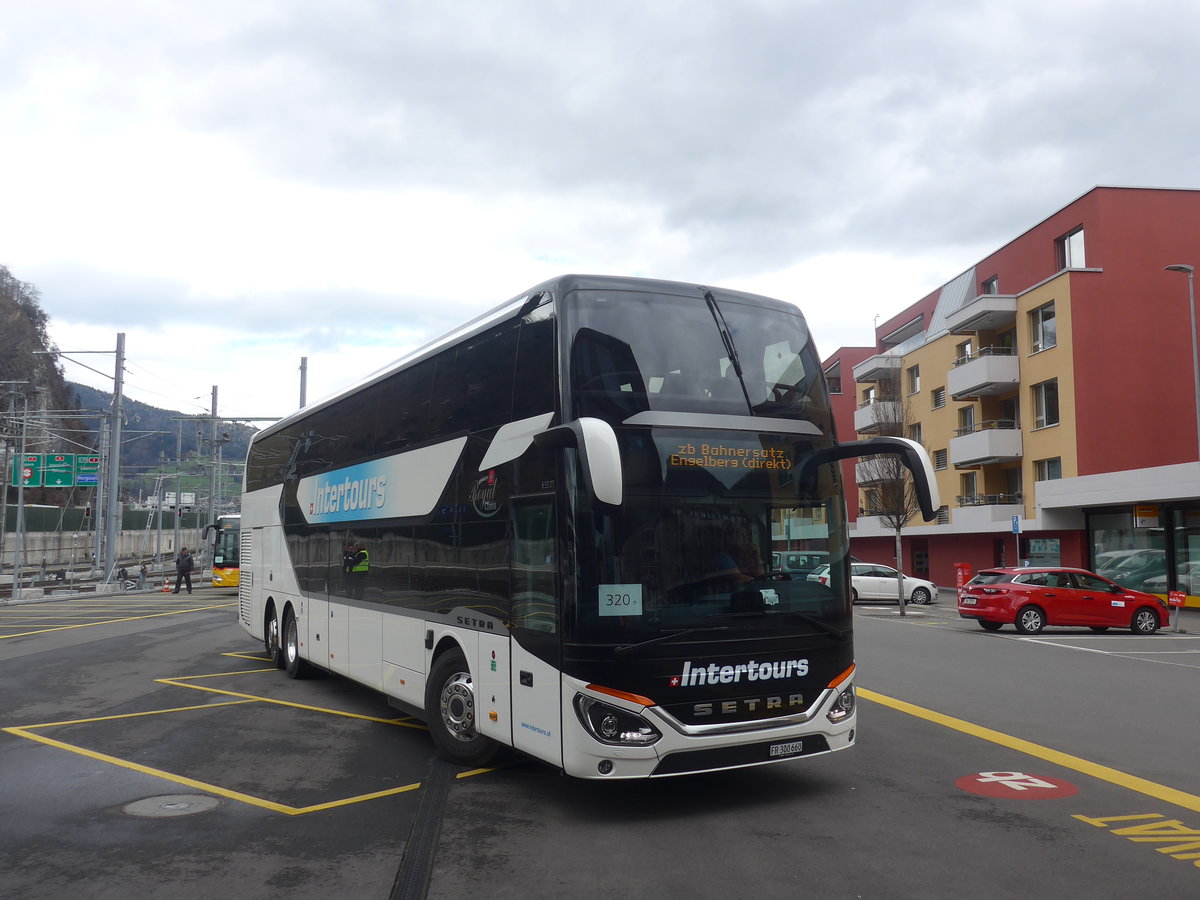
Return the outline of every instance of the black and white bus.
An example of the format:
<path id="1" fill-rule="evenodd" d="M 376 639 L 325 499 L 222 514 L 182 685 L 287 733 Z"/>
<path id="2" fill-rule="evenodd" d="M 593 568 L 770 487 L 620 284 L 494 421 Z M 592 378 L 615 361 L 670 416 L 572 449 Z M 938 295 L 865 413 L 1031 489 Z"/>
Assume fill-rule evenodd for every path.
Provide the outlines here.
<path id="1" fill-rule="evenodd" d="M 402 359 L 354 388 L 275 423 L 256 436 L 248 452 L 243 498 L 240 621 L 293 678 L 316 666 L 367 684 L 427 723 L 438 749 L 461 765 L 483 765 L 505 744 L 585 778 L 645 778 L 743 767 L 844 749 L 854 743 L 856 719 L 845 509 L 838 460 L 864 455 L 897 453 L 913 473 L 927 519 L 938 507 L 930 463 L 917 444 L 893 437 L 838 445 L 819 359 L 801 313 L 792 304 L 731 290 L 647 279 L 571 275 L 546 282 Z M 828 586 L 770 569 L 772 553 L 800 522 L 809 548 L 826 553 L 834 575 Z"/>

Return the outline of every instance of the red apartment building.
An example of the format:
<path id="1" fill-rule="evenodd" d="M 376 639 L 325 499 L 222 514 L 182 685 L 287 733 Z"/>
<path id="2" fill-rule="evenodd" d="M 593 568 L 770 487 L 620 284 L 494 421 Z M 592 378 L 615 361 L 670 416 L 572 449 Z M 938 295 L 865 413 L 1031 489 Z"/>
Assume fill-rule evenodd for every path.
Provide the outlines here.
<path id="1" fill-rule="evenodd" d="M 841 439 L 899 430 L 923 443 L 934 462 L 943 505 L 935 524 L 914 517 L 903 531 L 901 568 L 946 586 L 954 585 L 957 562 L 977 568 L 1031 562 L 1083 566 L 1108 574 L 1130 587 L 1188 592 L 1188 606 L 1200 606 L 1200 432 L 1189 273 L 1166 266 L 1200 266 L 1200 191 L 1097 186 L 876 328 L 875 347 L 843 347 L 823 363 L 834 395 L 835 418 Z M 895 535 L 879 518 L 869 469 L 846 463 L 851 516 L 851 551 L 860 559 L 892 563 Z"/>

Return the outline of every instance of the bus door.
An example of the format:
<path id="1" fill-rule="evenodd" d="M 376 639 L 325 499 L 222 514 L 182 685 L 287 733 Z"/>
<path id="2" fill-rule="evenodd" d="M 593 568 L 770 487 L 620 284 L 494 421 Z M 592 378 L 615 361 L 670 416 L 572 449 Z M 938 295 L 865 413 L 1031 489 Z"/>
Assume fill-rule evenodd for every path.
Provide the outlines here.
<path id="1" fill-rule="evenodd" d="M 561 717 L 559 562 L 554 496 L 547 494 L 514 499 L 512 503 L 514 535 L 511 628 L 512 745 L 558 766 L 562 762 Z"/>

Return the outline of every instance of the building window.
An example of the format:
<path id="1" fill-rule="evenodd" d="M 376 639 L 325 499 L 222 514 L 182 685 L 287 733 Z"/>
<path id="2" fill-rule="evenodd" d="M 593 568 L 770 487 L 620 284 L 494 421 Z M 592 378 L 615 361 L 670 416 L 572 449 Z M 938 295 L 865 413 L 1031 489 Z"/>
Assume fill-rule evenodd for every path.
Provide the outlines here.
<path id="1" fill-rule="evenodd" d="M 1062 469 L 1061 458 L 1050 458 L 1050 459 L 1035 460 L 1035 481 L 1057 480 L 1062 478 Z"/>
<path id="2" fill-rule="evenodd" d="M 960 477 L 960 506 L 965 502 L 969 504 L 975 501 L 977 494 L 977 474 L 974 472 L 965 472 Z"/>
<path id="3" fill-rule="evenodd" d="M 956 345 L 955 350 L 956 359 L 955 364 L 959 365 L 971 359 L 973 348 L 971 340 L 967 340 Z"/>
<path id="4" fill-rule="evenodd" d="M 999 293 L 998 286 L 998 276 L 992 276 L 984 281 L 982 284 L 982 289 L 981 293 L 984 295 L 995 295 Z"/>
<path id="5" fill-rule="evenodd" d="M 945 387 L 940 387 L 932 390 L 931 394 L 932 400 L 932 408 L 935 409 L 943 408 L 946 403 L 946 391 Z"/>
<path id="6" fill-rule="evenodd" d="M 960 407 L 958 411 L 959 435 L 965 435 L 974 433 L 975 429 L 975 408 L 972 404 L 967 406 Z"/>
<path id="7" fill-rule="evenodd" d="M 945 449 L 939 449 L 934 452 L 934 469 L 943 470 L 948 467 L 948 451 Z"/>
<path id="8" fill-rule="evenodd" d="M 1056 241 L 1059 269 L 1076 268 L 1082 268 L 1086 267 L 1084 243 L 1084 230 L 1081 226 Z"/>
<path id="9" fill-rule="evenodd" d="M 1052 301 L 1032 311 L 1029 315 L 1030 319 L 1032 348 L 1033 352 L 1039 352 L 1056 346 L 1056 322 L 1054 302 Z"/>
<path id="10" fill-rule="evenodd" d="M 908 394 L 914 394 L 920 392 L 920 376 L 919 365 L 915 365 L 907 369 Z"/>
<path id="11" fill-rule="evenodd" d="M 1036 429 L 1059 424 L 1059 400 L 1057 378 L 1033 386 L 1032 390 L 1034 406 L 1034 423 Z"/>
<path id="12" fill-rule="evenodd" d="M 909 426 L 907 437 L 920 445 L 922 442 L 922 427 L 920 423 L 916 423 Z"/>
<path id="13" fill-rule="evenodd" d="M 945 525 L 949 524 L 950 518 L 949 510 L 948 506 L 940 506 L 937 512 L 936 524 L 941 525 Z"/>
<path id="14" fill-rule="evenodd" d="M 1021 495 L 1023 487 L 1023 482 L 1022 471 L 1019 467 L 1015 467 L 1004 470 L 1005 484 L 1005 492 L 1010 498 L 1008 502 L 1017 502 L 1012 498 L 1017 498 Z"/>
<path id="15" fill-rule="evenodd" d="M 831 365 L 829 369 L 824 373 L 828 390 L 830 394 L 842 394 L 842 388 L 840 372 L 842 364 L 838 361 Z"/>

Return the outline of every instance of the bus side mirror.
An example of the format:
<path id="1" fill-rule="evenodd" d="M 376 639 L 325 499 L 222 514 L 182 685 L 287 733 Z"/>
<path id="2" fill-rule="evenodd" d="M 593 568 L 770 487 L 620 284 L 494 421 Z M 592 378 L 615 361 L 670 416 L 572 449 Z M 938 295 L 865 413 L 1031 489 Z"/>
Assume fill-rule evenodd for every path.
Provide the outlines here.
<path id="1" fill-rule="evenodd" d="M 574 447 L 579 451 L 587 490 L 599 501 L 614 506 L 621 505 L 623 498 L 623 479 L 619 449 L 616 434 L 611 425 L 599 418 L 583 417 L 537 434 L 534 438 L 535 445 L 542 448 Z"/>
<path id="2" fill-rule="evenodd" d="M 932 464 L 927 453 L 921 445 L 914 441 L 902 437 L 880 436 L 869 440 L 843 443 L 815 454 L 804 463 L 801 478 L 811 477 L 816 466 L 844 459 L 885 454 L 897 455 L 904 466 L 910 471 L 923 518 L 927 521 L 935 520 L 941 502 Z"/>

